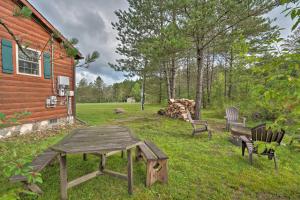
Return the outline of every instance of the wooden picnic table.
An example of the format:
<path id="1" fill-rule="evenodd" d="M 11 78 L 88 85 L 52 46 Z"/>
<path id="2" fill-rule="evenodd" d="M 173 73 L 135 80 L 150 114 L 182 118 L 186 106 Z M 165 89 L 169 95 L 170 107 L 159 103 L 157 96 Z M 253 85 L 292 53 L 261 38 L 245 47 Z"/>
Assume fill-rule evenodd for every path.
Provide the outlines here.
<path id="1" fill-rule="evenodd" d="M 128 193 L 132 195 L 133 187 L 133 172 L 132 153 L 132 149 L 142 142 L 134 136 L 128 128 L 119 126 L 105 126 L 103 127 L 95 127 L 83 128 L 77 129 L 73 131 L 57 144 L 51 147 L 52 150 L 59 152 L 60 174 L 60 180 L 61 200 L 67 200 L 67 189 L 68 189 L 93 178 L 97 176 L 106 174 L 109 175 L 129 181 L 128 182 Z M 100 154 L 100 158 L 99 170 L 93 172 L 71 181 L 68 181 L 67 176 L 67 154 L 87 154 L 89 153 Z M 117 151 L 124 151 L 127 150 L 127 174 L 123 174 L 106 169 L 105 170 L 105 165 L 106 155 L 112 152 Z"/>

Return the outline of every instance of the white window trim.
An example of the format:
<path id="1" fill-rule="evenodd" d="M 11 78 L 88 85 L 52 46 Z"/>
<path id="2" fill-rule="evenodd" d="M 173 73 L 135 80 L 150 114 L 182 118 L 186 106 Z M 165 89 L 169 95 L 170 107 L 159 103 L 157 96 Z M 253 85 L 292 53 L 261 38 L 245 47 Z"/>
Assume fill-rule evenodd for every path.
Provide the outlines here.
<path id="1" fill-rule="evenodd" d="M 30 74 L 19 72 L 19 57 L 18 52 L 19 54 L 19 48 L 17 44 L 16 45 L 16 68 L 17 74 L 24 75 L 28 76 L 41 77 L 41 51 L 39 51 L 35 49 L 30 48 L 26 48 L 26 49 L 37 52 L 39 56 L 39 63 L 38 61 L 39 69 L 39 73 L 38 75 Z"/>

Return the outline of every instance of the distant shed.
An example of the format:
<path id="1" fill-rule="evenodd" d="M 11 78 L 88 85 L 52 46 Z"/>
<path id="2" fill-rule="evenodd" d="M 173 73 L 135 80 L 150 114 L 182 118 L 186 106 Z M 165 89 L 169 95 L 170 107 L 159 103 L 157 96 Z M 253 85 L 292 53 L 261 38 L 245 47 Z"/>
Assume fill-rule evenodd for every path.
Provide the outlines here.
<path id="1" fill-rule="evenodd" d="M 135 103 L 136 101 L 134 97 L 130 97 L 129 98 L 128 97 L 126 101 L 128 102 L 126 103 Z"/>

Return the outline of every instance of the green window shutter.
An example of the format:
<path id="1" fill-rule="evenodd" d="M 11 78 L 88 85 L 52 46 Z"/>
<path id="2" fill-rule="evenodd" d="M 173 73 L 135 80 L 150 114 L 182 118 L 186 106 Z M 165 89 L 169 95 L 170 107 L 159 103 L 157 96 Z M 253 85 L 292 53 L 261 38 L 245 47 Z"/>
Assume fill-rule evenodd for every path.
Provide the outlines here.
<path id="1" fill-rule="evenodd" d="M 2 69 L 3 73 L 13 74 L 13 57 L 12 46 L 12 42 L 4 39 L 3 38 L 1 42 L 2 50 Z"/>
<path id="2" fill-rule="evenodd" d="M 49 53 L 44 53 L 43 57 L 44 69 L 44 78 L 46 79 L 50 79 L 51 77 L 51 58 Z"/>

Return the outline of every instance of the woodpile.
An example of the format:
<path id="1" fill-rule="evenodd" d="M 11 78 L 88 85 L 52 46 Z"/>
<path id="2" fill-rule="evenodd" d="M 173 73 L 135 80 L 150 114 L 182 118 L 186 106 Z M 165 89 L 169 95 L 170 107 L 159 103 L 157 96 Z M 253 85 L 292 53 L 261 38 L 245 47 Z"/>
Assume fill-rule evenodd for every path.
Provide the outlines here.
<path id="1" fill-rule="evenodd" d="M 165 111 L 165 115 L 172 118 L 177 118 L 182 119 L 187 121 L 188 120 L 187 113 L 187 109 L 193 116 L 195 113 L 195 102 L 194 100 L 184 99 L 170 99 L 168 102 L 168 106 Z"/>

